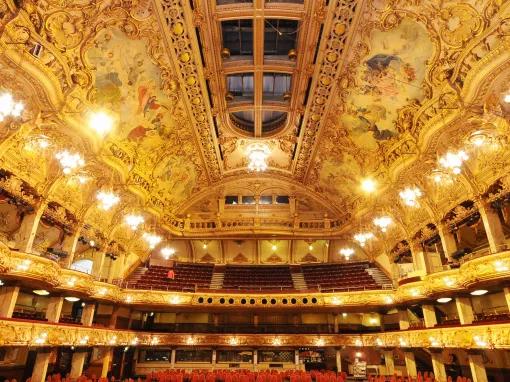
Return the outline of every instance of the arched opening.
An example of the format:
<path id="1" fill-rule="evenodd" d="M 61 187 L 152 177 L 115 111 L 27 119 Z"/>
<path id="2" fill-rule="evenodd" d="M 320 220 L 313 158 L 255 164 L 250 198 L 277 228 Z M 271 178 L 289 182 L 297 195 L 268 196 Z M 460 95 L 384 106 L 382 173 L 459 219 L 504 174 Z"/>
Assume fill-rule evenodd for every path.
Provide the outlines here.
<path id="1" fill-rule="evenodd" d="M 76 261 L 71 265 L 71 269 L 74 270 L 89 274 L 93 273 L 92 272 L 93 264 L 93 260 L 83 259 L 81 260 Z"/>

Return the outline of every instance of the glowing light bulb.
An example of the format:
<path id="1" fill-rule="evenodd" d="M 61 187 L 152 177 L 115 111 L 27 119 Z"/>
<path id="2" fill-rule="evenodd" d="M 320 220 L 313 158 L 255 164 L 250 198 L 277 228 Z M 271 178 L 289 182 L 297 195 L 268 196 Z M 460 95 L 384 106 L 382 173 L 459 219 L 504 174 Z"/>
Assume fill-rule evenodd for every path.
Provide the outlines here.
<path id="1" fill-rule="evenodd" d="M 361 185 L 362 190 L 367 193 L 372 193 L 376 190 L 377 186 L 376 182 L 372 179 L 371 178 L 367 178 L 362 180 Z"/>
<path id="2" fill-rule="evenodd" d="M 114 122 L 112 117 L 103 111 L 98 111 L 100 112 L 95 112 L 90 114 L 89 121 L 89 127 L 100 135 L 103 136 L 110 132 L 113 128 Z"/>

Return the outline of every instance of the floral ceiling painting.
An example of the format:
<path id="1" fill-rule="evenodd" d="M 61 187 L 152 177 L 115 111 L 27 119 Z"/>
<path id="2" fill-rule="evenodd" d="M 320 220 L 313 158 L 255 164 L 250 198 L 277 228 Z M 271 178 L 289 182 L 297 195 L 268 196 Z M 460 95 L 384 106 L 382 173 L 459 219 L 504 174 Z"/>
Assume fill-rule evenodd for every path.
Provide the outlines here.
<path id="1" fill-rule="evenodd" d="M 184 106 L 176 90 L 170 94 L 163 89 L 162 79 L 164 74 L 161 68 L 155 64 L 148 52 L 146 42 L 141 39 L 131 39 L 119 29 L 104 30 L 96 37 L 94 46 L 87 51 L 87 58 L 95 68 L 95 100 L 98 105 L 115 113 L 120 120 L 117 129 L 110 138 L 127 152 L 134 153 L 134 166 L 150 177 L 149 181 L 152 192 L 172 208 L 190 196 L 197 184 L 202 173 L 199 152 L 195 146 L 192 128 L 186 116 Z"/>
<path id="2" fill-rule="evenodd" d="M 404 19 L 397 28 L 387 31 L 373 30 L 369 41 L 370 53 L 359 67 L 355 76 L 355 87 L 347 98 L 344 112 L 339 118 L 343 125 L 349 129 L 356 145 L 373 150 L 378 148 L 377 142 L 388 140 L 399 135 L 396 124 L 399 109 L 410 103 L 419 102 L 424 98 L 424 91 L 421 85 L 426 75 L 427 61 L 433 53 L 433 45 L 423 25 L 415 21 Z"/>
<path id="3" fill-rule="evenodd" d="M 409 19 L 403 19 L 397 26 L 389 30 L 374 29 L 366 35 L 367 42 L 361 36 L 359 44 L 367 47 L 367 53 L 354 68 L 345 97 L 338 97 L 335 101 L 335 110 L 324 130 L 322 144 L 318 151 L 317 163 L 312 172 L 308 183 L 318 192 L 337 202 L 349 203 L 349 197 L 358 193 L 360 180 L 366 175 L 378 170 L 381 165 L 381 145 L 385 142 L 398 139 L 402 132 L 397 129 L 396 123 L 399 111 L 405 106 L 422 101 L 426 95 L 422 86 L 427 70 L 427 62 L 433 54 L 434 47 L 424 25 Z"/>

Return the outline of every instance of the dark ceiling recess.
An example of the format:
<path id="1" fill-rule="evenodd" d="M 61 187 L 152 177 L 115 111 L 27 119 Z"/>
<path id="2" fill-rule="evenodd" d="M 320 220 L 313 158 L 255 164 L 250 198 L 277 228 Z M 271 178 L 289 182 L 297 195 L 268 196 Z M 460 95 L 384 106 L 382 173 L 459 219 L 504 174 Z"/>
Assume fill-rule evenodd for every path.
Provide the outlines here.
<path id="1" fill-rule="evenodd" d="M 231 57 L 240 56 L 253 56 L 253 25 L 252 20 L 230 20 L 221 22 L 222 27 L 223 47 L 229 49 Z"/>
<path id="2" fill-rule="evenodd" d="M 298 20 L 274 19 L 266 19 L 264 33 L 264 56 L 287 56 L 292 49 L 295 49 L 298 35 Z"/>

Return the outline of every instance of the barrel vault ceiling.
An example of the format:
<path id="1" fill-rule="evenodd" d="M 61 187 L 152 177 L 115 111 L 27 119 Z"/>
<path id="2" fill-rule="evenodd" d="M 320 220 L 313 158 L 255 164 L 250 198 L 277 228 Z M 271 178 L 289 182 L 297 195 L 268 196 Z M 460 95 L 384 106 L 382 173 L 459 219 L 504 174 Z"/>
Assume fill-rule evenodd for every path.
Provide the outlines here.
<path id="1" fill-rule="evenodd" d="M 435 206 L 456 204 L 464 196 L 493 182 L 509 160 L 506 150 L 485 155 L 473 163 L 467 180 L 439 189 L 428 180 L 440 154 L 464 147 L 471 133 L 487 123 L 502 136 L 508 135 L 507 108 L 500 96 L 508 90 L 509 1 L 502 0 L 437 1 L 433 0 L 328 0 L 280 1 L 256 0 L 252 2 L 161 0 L 0 0 L 0 59 L 2 85 L 27 104 L 22 121 L 2 128 L 1 164 L 76 214 L 88 213 L 100 225 L 104 218 L 87 209 L 98 188 L 107 187 L 122 191 L 122 208 L 144 208 L 164 225 L 177 216 L 217 214 L 217 199 L 232 194 L 271 192 L 301 198 L 308 209 L 338 220 L 347 228 L 359 227 L 360 217 L 379 210 L 402 213 L 394 195 L 403 187 L 419 183 Z M 61 173 L 52 153 L 36 151 L 31 144 L 41 137 L 48 138 L 53 146 L 82 153 L 86 163 L 82 171 L 92 180 L 77 190 Z M 101 140 L 86 127 L 86 114 L 95 109 L 105 109 L 115 117 L 115 129 Z M 263 173 L 249 172 L 246 150 L 252 143 L 262 143 L 269 148 L 268 169 Z M 360 184 L 364 178 L 373 178 L 379 186 L 375 196 L 362 194 Z"/>

